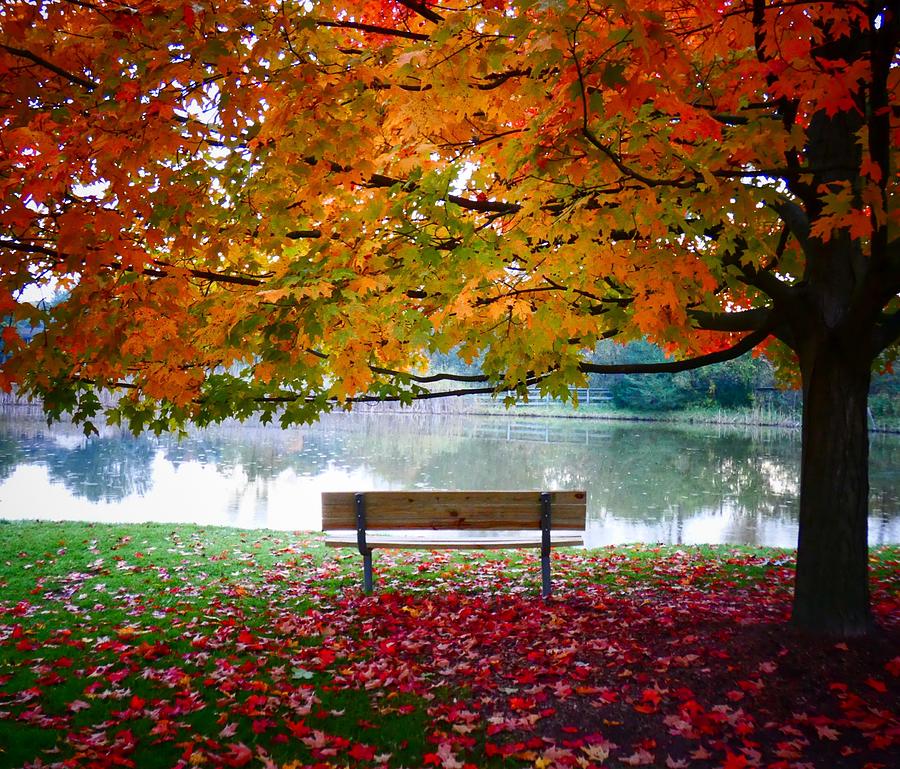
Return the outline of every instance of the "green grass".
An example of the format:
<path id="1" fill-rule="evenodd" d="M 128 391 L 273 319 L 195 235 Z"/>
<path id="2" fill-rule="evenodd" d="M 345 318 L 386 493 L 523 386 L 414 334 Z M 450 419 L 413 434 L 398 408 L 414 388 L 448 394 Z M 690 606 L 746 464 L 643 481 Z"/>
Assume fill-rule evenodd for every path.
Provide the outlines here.
<path id="1" fill-rule="evenodd" d="M 321 732 L 341 752 L 361 744 L 359 766 L 376 765 L 364 755 L 371 746 L 392 767 L 420 765 L 436 744 L 441 707 L 455 712 L 467 702 L 468 692 L 431 671 L 370 686 L 359 671 L 378 671 L 379 655 L 404 637 L 411 618 L 426 613 L 436 597 L 455 610 L 506 596 L 517 612 L 538 606 L 539 571 L 536 553 L 411 552 L 375 555 L 378 598 L 359 602 L 360 558 L 353 550 L 331 551 L 318 535 L 179 525 L 109 525 L 74 523 L 0 522 L 0 767 L 19 767 L 54 747 L 76 767 L 90 766 L 93 746 L 72 744 L 100 728 L 105 740 L 98 757 L 119 749 L 140 767 L 240 765 L 246 756 L 221 757 L 230 745 L 247 746 L 258 766 L 264 755 L 279 765 L 320 760 L 307 742 Z M 558 593 L 577 603 L 584 596 L 677 594 L 757 596 L 782 604 L 790 590 L 794 553 L 782 549 L 723 546 L 686 547 L 637 545 L 588 551 L 567 548 L 554 555 L 554 580 Z M 900 546 L 872 551 L 873 578 L 896 588 Z M 489 738 L 482 723 L 470 733 L 447 731 L 454 739 L 472 739 L 476 755 Z M 512 759 L 481 756 L 480 766 L 510 766 Z"/>

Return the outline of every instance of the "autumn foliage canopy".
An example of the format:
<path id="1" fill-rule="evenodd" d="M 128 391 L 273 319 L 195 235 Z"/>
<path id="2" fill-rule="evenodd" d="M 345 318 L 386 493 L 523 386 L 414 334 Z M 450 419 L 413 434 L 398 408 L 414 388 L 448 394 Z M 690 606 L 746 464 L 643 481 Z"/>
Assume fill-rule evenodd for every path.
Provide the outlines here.
<path id="1" fill-rule="evenodd" d="M 600 338 L 650 338 L 683 358 L 766 342 L 777 357 L 795 337 L 778 303 L 815 269 L 810 260 L 833 240 L 852 241 L 867 272 L 847 266 L 858 301 L 880 324 L 871 346 L 888 353 L 897 333 L 896 149 L 896 19 L 879 4 L 856 3 L 494 0 L 463 8 L 387 0 L 264 3 L 141 1 L 131 3 L 7 2 L 0 17 L 0 186 L 0 308 L 5 316 L 3 380 L 89 417 L 94 389 L 123 384 L 128 391 L 116 414 L 138 427 L 282 410 L 285 422 L 301 421 L 357 395 L 412 397 L 419 389 L 423 352 L 459 348 L 465 358 L 481 355 L 488 385 L 509 388 L 531 380 L 554 392 L 584 377 L 582 357 Z M 823 123 L 853 137 L 835 165 L 815 143 Z M 25 302 L 42 285 L 45 296 L 65 291 L 61 302 Z"/>

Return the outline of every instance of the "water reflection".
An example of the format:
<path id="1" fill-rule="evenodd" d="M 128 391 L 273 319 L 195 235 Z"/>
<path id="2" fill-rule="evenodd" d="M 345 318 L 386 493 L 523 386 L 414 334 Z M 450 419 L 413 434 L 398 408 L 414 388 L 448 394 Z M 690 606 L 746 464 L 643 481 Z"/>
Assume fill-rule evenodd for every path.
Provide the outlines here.
<path id="1" fill-rule="evenodd" d="M 566 420 L 449 417 L 417 415 L 332 415 L 315 426 L 288 430 L 237 426 L 197 432 L 186 439 L 137 437 L 109 429 L 87 441 L 71 426 L 46 427 L 41 421 L 6 418 L 0 426 L 0 517 L 15 518 L 188 522 L 287 529 L 317 529 L 321 526 L 319 496 L 322 490 L 388 488 L 504 489 L 527 488 L 586 488 L 589 494 L 589 545 L 634 541 L 755 543 L 790 546 L 795 544 L 799 439 L 796 432 Z M 900 542 L 900 436 L 874 436 L 871 454 L 871 543 Z"/>

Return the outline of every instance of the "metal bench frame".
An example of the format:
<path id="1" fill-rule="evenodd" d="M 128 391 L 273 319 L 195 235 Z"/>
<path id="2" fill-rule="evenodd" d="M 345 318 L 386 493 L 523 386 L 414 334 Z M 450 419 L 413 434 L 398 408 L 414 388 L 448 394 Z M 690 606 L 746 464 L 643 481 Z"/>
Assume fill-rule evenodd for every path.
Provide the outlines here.
<path id="1" fill-rule="evenodd" d="M 540 508 L 541 594 L 545 599 L 552 595 L 550 560 L 550 554 L 553 543 L 551 538 L 552 522 L 552 492 L 540 492 Z M 367 540 L 366 493 L 355 493 L 353 498 L 354 502 L 356 527 L 356 546 L 363 559 L 363 590 L 367 595 L 373 591 L 374 586 L 372 553 L 375 546 Z M 435 544 L 426 541 L 416 542 L 411 540 L 409 547 L 427 549 Z M 472 546 L 471 540 L 468 544 L 462 539 L 457 546 L 446 544 L 440 546 L 456 549 L 464 549 Z M 498 545 L 498 547 L 515 547 L 518 545 Z M 561 544 L 577 544 L 567 540 Z M 393 547 L 401 548 L 406 546 L 394 544 Z M 339 542 L 335 544 L 349 544 L 349 542 Z"/>

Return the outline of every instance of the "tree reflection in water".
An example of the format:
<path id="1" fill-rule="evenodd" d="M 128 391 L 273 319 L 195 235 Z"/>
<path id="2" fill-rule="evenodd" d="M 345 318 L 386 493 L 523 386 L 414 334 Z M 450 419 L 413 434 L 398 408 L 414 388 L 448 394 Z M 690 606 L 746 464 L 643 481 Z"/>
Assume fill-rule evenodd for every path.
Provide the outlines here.
<path id="1" fill-rule="evenodd" d="M 74 494 L 93 502 L 118 500 L 130 494 L 145 494 L 151 486 L 151 464 L 157 450 L 155 443 L 151 438 L 126 436 L 118 433 L 89 440 L 66 425 L 51 429 L 41 422 L 17 422 L 0 422 L 0 474 L 5 480 L 20 464 L 37 463 L 45 466 L 52 481 L 63 485 Z"/>
<path id="2" fill-rule="evenodd" d="M 766 543 L 791 545 L 795 541 L 800 437 L 794 432 L 772 429 L 749 429 L 493 417 L 483 418 L 355 413 L 328 416 L 315 426 L 285 430 L 255 426 L 227 426 L 194 433 L 185 439 L 140 437 L 110 430 L 86 440 L 70 425 L 49 428 L 34 419 L 0 422 L 0 516 L 19 517 L 3 490 L 18 468 L 33 465 L 45 466 L 51 484 L 62 484 L 74 498 L 110 502 L 151 494 L 163 467 L 169 483 L 191 468 L 205 468 L 204 484 L 229 483 L 219 523 L 238 523 L 238 509 L 251 509 L 249 525 L 291 528 L 298 505 L 317 505 L 318 491 L 335 488 L 440 488 L 451 489 L 586 488 L 589 493 L 589 543 L 637 541 Z M 870 537 L 874 543 L 900 541 L 900 437 L 875 435 L 872 440 Z M 207 510 L 207 520 L 216 521 L 216 510 Z M 317 526 L 306 510 L 307 526 Z"/>

